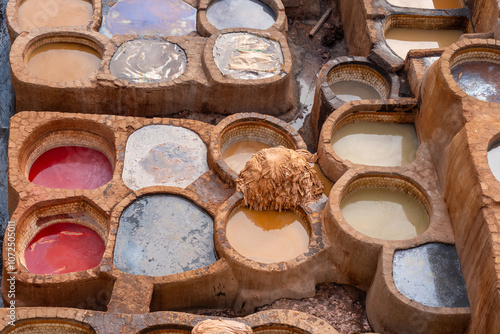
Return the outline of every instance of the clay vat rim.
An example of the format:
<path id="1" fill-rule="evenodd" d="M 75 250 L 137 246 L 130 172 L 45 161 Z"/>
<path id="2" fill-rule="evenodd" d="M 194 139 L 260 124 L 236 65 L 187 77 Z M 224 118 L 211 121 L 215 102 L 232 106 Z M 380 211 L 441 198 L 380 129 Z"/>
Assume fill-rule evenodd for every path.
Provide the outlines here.
<path id="1" fill-rule="evenodd" d="M 339 115 L 335 112 L 330 115 L 323 125 L 320 137 L 319 145 L 324 153 L 325 159 L 318 159 L 319 166 L 324 165 L 323 171 L 328 170 L 327 165 L 334 166 L 338 169 L 350 169 L 358 167 L 365 168 L 377 168 L 391 170 L 408 166 L 415 163 L 419 158 L 422 147 L 415 122 L 415 113 L 393 112 L 368 111 L 350 107 L 346 111 Z M 363 121 L 378 123 L 413 124 L 416 132 L 419 143 L 414 160 L 406 164 L 395 166 L 383 166 L 354 163 L 347 159 L 343 159 L 337 154 L 333 148 L 332 139 L 336 131 L 350 124 Z M 324 172 L 326 176 L 333 180 L 338 179 L 338 177 L 332 178 Z M 362 117 L 368 117 L 369 119 L 355 120 Z"/>
<path id="2" fill-rule="evenodd" d="M 456 244 L 450 241 L 434 240 L 427 240 L 423 242 L 420 242 L 414 245 L 401 246 L 387 249 L 382 252 L 388 252 L 382 255 L 382 265 L 384 266 L 384 271 L 390 270 L 391 275 L 383 275 L 391 277 L 384 277 L 385 283 L 396 298 L 400 299 L 403 302 L 411 307 L 425 312 L 441 314 L 455 314 L 459 313 L 468 314 L 470 313 L 470 306 L 464 307 L 434 306 L 426 305 L 411 299 L 399 291 L 399 290 L 395 284 L 393 276 L 393 266 L 395 253 L 398 251 L 410 250 L 430 244 L 438 244 L 454 246 L 456 249 Z M 391 260 L 389 261 L 385 260 L 386 255 Z M 385 268 L 389 263 L 385 262 L 390 262 L 390 268 Z M 461 268 L 462 276 L 464 275 Z M 467 299 L 469 299 L 468 294 L 467 295 Z M 394 293 L 395 290 L 398 293 Z"/>
<path id="3" fill-rule="evenodd" d="M 452 73 L 452 69 L 460 64 L 474 62 L 490 62 L 488 61 L 477 61 L 473 59 L 471 60 L 463 59 L 465 60 L 458 59 L 460 56 L 469 53 L 500 54 L 500 43 L 493 39 L 475 39 L 471 40 L 461 40 L 455 43 L 444 52 L 440 60 L 440 69 L 443 74 L 448 87 L 452 90 L 454 95 L 457 95 L 462 98 L 470 98 L 476 103 L 482 103 L 498 105 L 499 103 L 484 101 L 466 93 L 458 84 L 453 77 Z M 496 62 L 492 62 L 490 63 L 500 64 L 500 59 Z"/>
<path id="4" fill-rule="evenodd" d="M 103 241 L 105 248 L 109 242 L 109 216 L 96 204 L 91 200 L 85 197 L 81 196 L 54 200 L 49 200 L 35 203 L 22 212 L 16 221 L 16 235 L 28 235 L 22 241 L 26 241 L 24 246 L 20 246 L 21 239 L 16 237 L 16 269 L 18 273 L 17 280 L 22 281 L 29 281 L 38 277 L 45 277 L 49 276 L 52 278 L 51 283 L 56 284 L 67 281 L 71 277 L 71 281 L 75 281 L 75 273 L 79 273 L 78 280 L 86 280 L 97 277 L 99 269 L 103 261 L 105 253 L 104 252 L 98 265 L 92 268 L 80 271 L 60 274 L 37 274 L 30 272 L 26 265 L 24 254 L 30 242 L 42 229 L 55 224 L 61 223 L 61 220 L 68 221 L 73 224 L 78 224 L 89 228 L 96 232 Z M 71 218 L 69 219 L 65 218 L 55 219 L 38 225 L 34 222 L 39 218 L 38 214 L 42 211 L 51 208 L 58 211 L 51 211 L 43 217 L 49 217 L 58 215 L 78 212 L 82 211 L 91 218 L 92 222 Z M 4 255 L 4 265 L 7 265 L 7 257 Z M 29 233 L 25 233 L 28 228 Z"/>
<path id="5" fill-rule="evenodd" d="M 35 324 L 64 324 L 72 326 L 83 330 L 89 334 L 95 334 L 96 332 L 92 326 L 86 322 L 73 319 L 57 317 L 52 317 L 44 318 L 35 317 L 31 318 L 16 319 L 15 326 L 5 329 L 5 334 L 11 333 L 20 328 L 22 329 L 23 326 L 29 326 Z"/>
<path id="6" fill-rule="evenodd" d="M 215 27 L 212 23 L 208 21 L 207 14 L 209 8 L 214 2 L 219 0 L 201 0 L 198 5 L 197 18 L 197 25 L 202 28 L 197 30 L 199 30 L 200 34 L 209 36 L 215 34 L 219 32 L 224 29 L 219 29 Z M 273 12 L 276 18 L 276 19 L 273 25 L 265 30 L 261 31 L 267 31 L 275 29 L 279 31 L 286 32 L 287 30 L 287 19 L 284 6 L 281 0 L 258 0 L 268 6 Z M 243 26 L 238 28 L 227 28 L 230 29 L 245 29 Z"/>
<path id="7" fill-rule="evenodd" d="M 333 186 L 327 204 L 331 209 L 331 216 L 336 222 L 337 228 L 341 229 L 344 233 L 364 244 L 369 245 L 377 245 L 384 246 L 414 244 L 426 239 L 431 232 L 431 227 L 434 225 L 435 215 L 429 194 L 417 181 L 412 178 L 405 175 L 385 172 L 369 171 L 351 176 L 343 175 L 346 177 L 343 182 L 336 182 Z M 355 190 L 360 189 L 365 189 L 367 188 L 388 188 L 397 190 L 407 194 L 412 197 L 421 204 L 426 213 L 428 220 L 428 226 L 424 232 L 409 239 L 399 239 L 391 240 L 372 237 L 360 232 L 348 223 L 342 214 L 341 205 L 342 200 Z M 379 178 L 389 183 L 391 179 L 395 179 L 409 186 L 414 193 L 410 193 L 403 190 L 399 187 L 391 185 L 385 187 L 375 186 L 362 186 L 356 189 L 351 189 L 364 178 Z M 417 198 L 419 193 L 424 199 Z"/>
<path id="8" fill-rule="evenodd" d="M 221 257 L 229 261 L 231 266 L 231 262 L 235 263 L 239 266 L 245 267 L 252 271 L 277 272 L 283 272 L 302 265 L 308 261 L 315 254 L 319 252 L 320 246 L 321 232 L 317 230 L 316 224 L 318 219 L 308 208 L 302 205 L 295 209 L 290 210 L 301 217 L 308 232 L 309 236 L 309 248 L 301 254 L 292 259 L 285 261 L 266 263 L 250 259 L 242 255 L 232 247 L 226 235 L 226 228 L 228 219 L 234 210 L 242 206 L 243 195 L 238 192 L 232 195 L 220 208 L 215 219 L 215 243 L 217 250 Z"/>
<path id="9" fill-rule="evenodd" d="M 149 326 L 137 332 L 136 334 L 148 334 L 155 331 L 160 331 L 165 330 L 164 334 L 165 333 L 169 333 L 169 330 L 175 330 L 186 331 L 186 334 L 190 334 L 192 330 L 194 327 L 187 321 L 182 321 L 185 319 L 178 319 L 176 320 L 181 320 L 179 323 L 179 321 L 175 323 L 157 324 Z"/>
<path id="10" fill-rule="evenodd" d="M 88 190 L 95 190 L 105 186 L 114 180 L 118 165 L 116 141 L 116 136 L 113 130 L 109 126 L 92 120 L 62 118 L 58 119 L 52 119 L 39 125 L 23 138 L 19 150 L 17 150 L 17 159 L 18 169 L 29 184 L 48 189 L 69 189 L 67 188 L 48 188 L 31 182 L 28 178 L 29 172 L 37 159 L 46 152 L 54 148 L 70 146 L 86 147 L 100 152 L 106 156 L 112 168 L 112 176 L 110 180 L 104 184 L 96 188 Z M 72 143 L 67 143 L 65 140 L 69 139 L 75 141 Z M 78 136 L 79 134 L 85 136 L 85 138 Z"/>
<path id="11" fill-rule="evenodd" d="M 334 83 L 350 81 L 355 81 L 363 83 L 371 87 L 376 91 L 379 96 L 379 99 L 388 99 L 391 94 L 392 79 L 387 72 L 380 68 L 376 65 L 370 62 L 366 62 L 357 60 L 351 60 L 353 61 L 341 62 L 335 64 L 327 70 L 326 79 L 326 83 L 331 92 L 336 98 L 344 103 L 348 102 L 341 99 L 332 91 L 330 87 L 330 83 Z M 353 67 L 358 66 L 365 68 L 364 73 L 369 73 L 371 77 L 375 77 L 378 82 L 382 82 L 386 91 L 385 94 L 380 94 L 379 90 L 373 85 L 365 80 L 360 80 L 359 76 L 355 76 L 352 80 L 337 80 L 335 81 L 330 79 L 336 74 L 336 72 L 345 68 Z"/>
<path id="12" fill-rule="evenodd" d="M 122 275 L 147 277 L 155 284 L 163 284 L 167 278 L 169 282 L 176 281 L 187 281 L 195 278 L 189 276 L 191 273 L 208 271 L 213 272 L 219 271 L 219 267 L 223 258 L 217 249 L 215 241 L 213 250 L 215 257 L 215 261 L 208 265 L 198 268 L 172 274 L 156 276 L 146 275 L 137 275 L 126 272 L 122 270 L 115 265 L 114 260 L 118 230 L 120 223 L 120 219 L 124 211 L 134 203 L 142 198 L 150 196 L 171 196 L 183 198 L 194 205 L 209 216 L 213 222 L 213 226 L 212 234 L 215 239 L 215 219 L 216 213 L 195 193 L 189 190 L 182 188 L 167 186 L 152 186 L 143 188 L 131 193 L 127 196 L 121 199 L 114 207 L 110 215 L 110 230 L 114 230 L 113 236 L 106 245 L 106 248 L 103 257 L 104 261 L 111 266 L 112 270 Z"/>
<path id="13" fill-rule="evenodd" d="M 273 116 L 254 113 L 238 113 L 225 118 L 215 126 L 210 136 L 210 141 L 208 147 L 208 162 L 210 167 L 226 182 L 235 187 L 235 182 L 239 175 L 226 163 L 221 150 L 221 142 L 224 135 L 240 126 L 247 124 L 261 126 L 277 133 L 289 143 L 294 150 L 301 149 L 307 149 L 306 144 L 296 130 L 287 123 Z"/>
<path id="14" fill-rule="evenodd" d="M 385 18 L 382 22 L 381 30 L 381 38 L 380 42 L 387 48 L 393 57 L 404 63 L 405 59 L 401 58 L 389 45 L 386 40 L 386 35 L 388 31 L 394 28 L 407 28 L 409 24 L 408 21 L 414 21 L 417 19 L 423 19 L 426 21 L 436 21 L 440 22 L 440 20 L 449 21 L 452 19 L 461 20 L 460 24 L 451 22 L 442 23 L 443 28 L 434 29 L 428 28 L 430 29 L 420 28 L 424 24 L 421 22 L 408 28 L 430 30 L 462 30 L 463 32 L 462 36 L 469 33 L 473 33 L 474 31 L 470 18 L 464 15 L 456 15 L 452 16 L 436 15 L 408 14 L 394 13 Z M 393 27 L 391 26 L 392 20 L 393 20 L 399 17 L 404 18 L 404 22 L 400 25 Z M 414 50 L 419 50 L 444 51 L 450 48 L 450 46 L 441 48 L 421 49 L 411 49 Z"/>
<path id="15" fill-rule="evenodd" d="M 27 1 L 29 0 L 8 0 L 5 10 L 7 26 L 14 32 L 10 35 L 12 44 L 20 34 L 24 32 L 33 32 L 39 29 L 44 29 L 42 30 L 51 29 L 69 28 L 82 29 L 86 29 L 96 31 L 100 28 L 101 23 L 102 19 L 102 0 L 84 0 L 91 3 L 92 7 L 92 16 L 87 24 L 68 26 L 59 26 L 48 28 L 41 27 L 30 30 L 23 30 L 20 26 L 18 20 L 18 13 L 21 2 Z"/>
<path id="16" fill-rule="evenodd" d="M 302 328 L 289 324 L 282 324 L 273 322 L 269 322 L 269 323 L 258 325 L 252 327 L 252 331 L 255 333 L 259 333 L 265 330 L 280 330 L 289 332 L 291 334 L 311 334 L 310 332 Z M 279 333 L 283 334 L 282 332 Z"/>
<path id="17" fill-rule="evenodd" d="M 208 39 L 203 50 L 202 59 L 202 64 L 207 73 L 207 77 L 210 81 L 214 81 L 218 84 L 225 85 L 229 85 L 237 87 L 253 87 L 257 85 L 264 84 L 274 85 L 281 84 L 291 78 L 292 70 L 292 59 L 291 54 L 286 37 L 282 32 L 271 28 L 265 31 L 256 29 L 240 28 L 231 28 L 220 30 L 216 33 L 211 35 Z M 253 79 L 249 80 L 245 79 L 237 79 L 223 75 L 216 63 L 213 56 L 213 50 L 216 40 L 224 34 L 245 33 L 255 35 L 255 36 L 275 41 L 279 43 L 283 57 L 283 67 L 280 73 L 267 78 Z"/>
<path id="18" fill-rule="evenodd" d="M 105 58 L 105 53 L 106 45 L 109 41 L 106 37 L 94 31 L 78 30 L 71 31 L 69 30 L 55 29 L 48 32 L 42 29 L 40 29 L 27 34 L 19 36 L 13 44 L 11 50 L 10 57 L 12 72 L 12 76 L 18 80 L 35 84 L 35 85 L 61 89 L 61 84 L 67 88 L 83 88 L 92 86 L 92 82 L 96 81 L 98 75 L 102 70 L 103 65 Z M 46 80 L 38 77 L 29 71 L 27 67 L 27 60 L 30 54 L 38 47 L 53 43 L 68 43 L 81 44 L 91 48 L 99 54 L 101 62 L 98 68 L 91 72 L 86 76 L 75 80 L 61 81 L 56 81 Z"/>
<path id="19" fill-rule="evenodd" d="M 191 50 L 187 50 L 185 46 L 181 45 L 183 40 L 174 41 L 179 36 L 167 36 L 163 37 L 134 35 L 116 35 L 110 40 L 111 42 L 105 48 L 103 56 L 103 61 L 101 65 L 105 67 L 104 73 L 110 75 L 112 81 L 119 82 L 123 82 L 125 86 L 136 86 L 142 88 L 149 88 L 147 87 L 155 88 L 159 86 L 162 87 L 175 85 L 174 80 L 178 81 L 183 79 L 189 71 L 189 61 Z M 179 47 L 182 51 L 185 58 L 185 68 L 179 75 L 172 79 L 150 82 L 136 82 L 130 81 L 125 78 L 120 78 L 113 73 L 110 68 L 112 62 L 119 48 L 125 44 L 137 40 L 155 41 L 159 42 L 168 43 Z"/>

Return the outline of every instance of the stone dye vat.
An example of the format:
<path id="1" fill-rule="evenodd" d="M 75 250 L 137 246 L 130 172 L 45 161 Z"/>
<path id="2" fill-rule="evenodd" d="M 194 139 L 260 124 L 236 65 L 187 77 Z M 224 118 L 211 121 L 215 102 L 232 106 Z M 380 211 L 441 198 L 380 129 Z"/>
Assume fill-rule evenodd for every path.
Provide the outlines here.
<path id="1" fill-rule="evenodd" d="M 415 159 L 417 149 L 419 144 L 414 125 L 410 123 L 389 123 L 358 121 L 342 126 L 336 130 L 331 140 L 333 149 L 338 156 L 344 160 L 348 160 L 354 163 L 358 164 L 382 166 L 400 166 L 411 162 Z"/>
<path id="2" fill-rule="evenodd" d="M 307 227 L 301 217 L 290 211 L 279 212 L 277 211 L 256 211 L 241 207 L 234 210 L 228 218 L 226 229 L 227 238 L 232 247 L 243 256 L 258 262 L 270 263 L 292 260 L 309 249 L 309 235 Z"/>
<path id="3" fill-rule="evenodd" d="M 14 334 L 57 334 L 61 333 L 72 334 L 95 334 L 96 332 L 89 326 L 83 323 L 67 319 L 33 319 L 31 320 L 26 320 L 16 321 L 16 326 L 7 329 L 5 333 Z"/>
<path id="4" fill-rule="evenodd" d="M 27 67 L 28 71 L 42 80 L 59 82 L 62 81 L 72 81 L 79 80 L 86 77 L 100 67 L 101 61 L 101 55 L 94 49 L 85 45 L 74 43 L 66 43 L 61 42 L 57 43 L 48 43 L 38 47 L 31 52 L 27 61 Z"/>
<path id="5" fill-rule="evenodd" d="M 191 32 L 196 30 L 196 9 L 182 0 L 171 0 L 167 1 L 157 0 L 120 0 L 110 7 L 107 14 L 103 19 L 103 24 L 100 31 L 106 36 L 111 37 L 114 35 L 144 35 L 167 36 L 182 36 L 187 35 Z"/>
<path id="6" fill-rule="evenodd" d="M 393 265 L 393 273 L 395 285 L 403 295 L 424 305 L 436 307 L 468 307 L 469 305 L 457 253 L 454 245 L 449 245 L 434 243 L 430 243 L 415 248 L 395 251 Z"/>
<path id="7" fill-rule="evenodd" d="M 215 128 L 211 135 L 211 139 L 209 149 L 209 165 L 227 182 L 233 184 L 251 156 L 259 150 L 265 148 L 280 146 L 292 149 L 305 149 L 305 143 L 294 129 L 284 122 L 276 118 L 270 116 L 264 117 L 254 114 L 242 114 L 228 117 L 219 123 Z"/>
<path id="8" fill-rule="evenodd" d="M 403 166 L 411 163 L 416 159 L 419 145 L 414 123 L 414 104 L 408 101 L 399 105 L 382 103 L 351 106 L 347 105 L 332 113 L 324 124 L 322 130 L 318 147 L 319 164 L 329 179 L 336 180 L 349 168 L 353 168 L 357 165 L 362 165 L 386 167 L 392 167 Z"/>
<path id="9" fill-rule="evenodd" d="M 347 223 L 360 232 L 370 237 L 388 240 L 404 240 L 413 238 L 421 234 L 426 231 L 429 225 L 429 219 L 423 205 L 411 195 L 401 190 L 403 189 L 369 187 L 354 190 L 343 198 L 341 206 L 343 216 Z"/>
<path id="10" fill-rule="evenodd" d="M 222 73 L 235 79 L 261 79 L 271 77 L 279 74 L 283 71 L 284 61 L 280 43 L 271 39 L 248 33 L 240 32 L 242 33 L 229 33 L 221 35 L 215 42 L 213 50 L 213 56 L 218 68 Z"/>
<path id="11" fill-rule="evenodd" d="M 258 0 L 216 0 L 208 7 L 206 15 L 207 19 L 213 26 L 219 30 L 229 28 L 248 28 L 265 30 L 273 26 L 276 20 L 276 16 L 270 7 L 263 2 Z"/>
<path id="12" fill-rule="evenodd" d="M 391 28 L 386 31 L 385 36 L 385 41 L 394 53 L 403 59 L 405 59 L 409 50 L 414 49 L 422 49 L 445 48 L 457 41 L 464 32 L 461 30 L 430 30 L 407 28 Z"/>
<path id="13" fill-rule="evenodd" d="M 60 222 L 44 228 L 36 234 L 36 235 L 30 242 L 24 253 L 27 269 L 34 274 L 62 274 L 72 272 L 82 271 L 96 267 L 100 263 L 105 247 L 104 242 L 100 236 L 93 230 L 85 226 L 64 222 Z"/>
<path id="14" fill-rule="evenodd" d="M 180 76 L 185 71 L 187 63 L 187 58 L 184 50 L 177 45 L 169 42 L 154 40 L 132 40 L 121 45 L 113 56 L 110 63 L 110 70 L 113 75 L 117 77 L 134 83 L 141 82 L 159 82 L 172 80 Z"/>
<path id="15" fill-rule="evenodd" d="M 92 18 L 93 14 L 93 9 L 91 1 L 83 0 L 56 0 L 48 2 L 43 0 L 23 0 L 19 7 L 18 16 L 19 27 L 24 31 L 28 31 L 36 28 L 43 27 L 73 26 L 84 25 L 88 24 Z"/>
<path id="16" fill-rule="evenodd" d="M 184 188 L 193 182 L 209 169 L 207 162 L 207 147 L 201 139 L 195 132 L 182 127 L 162 125 L 151 125 L 138 130 L 129 137 L 125 154 L 124 170 L 122 177 L 125 184 L 130 188 L 135 190 L 146 187 L 155 185 L 172 186 Z"/>
<path id="17" fill-rule="evenodd" d="M 109 159 L 102 153 L 96 150 L 90 148 L 75 146 L 61 146 L 49 150 L 45 152 L 34 161 L 29 170 L 29 180 L 34 183 L 49 188 L 84 189 L 95 189 L 107 183 L 112 179 L 113 169 Z"/>
<path id="18" fill-rule="evenodd" d="M 216 256 L 213 241 L 213 219 L 195 204 L 184 198 L 167 194 L 155 194 L 142 197 L 130 204 L 123 212 L 120 219 L 114 254 L 114 263 L 117 268 L 124 272 L 135 275 L 160 276 L 175 274 L 208 266 L 216 261 Z"/>
<path id="19" fill-rule="evenodd" d="M 464 7 L 459 0 L 416 0 L 418 1 L 412 0 L 386 0 L 389 4 L 400 7 L 422 8 L 429 9 L 451 9 Z"/>
<path id="20" fill-rule="evenodd" d="M 339 108 L 347 102 L 358 100 L 388 99 L 397 97 L 399 93 L 399 81 L 393 73 L 389 73 L 364 57 L 340 57 L 331 60 L 322 67 L 319 73 L 316 86 L 315 97 L 311 113 L 311 120 L 316 137 L 318 137 L 322 126 L 329 114 L 334 110 Z"/>
<path id="21" fill-rule="evenodd" d="M 492 49 L 476 49 L 472 48 L 464 52 L 457 52 L 450 62 L 450 67 L 453 78 L 464 92 L 480 100 L 488 102 L 500 103 L 500 98 L 498 93 L 500 90 L 500 51 Z"/>

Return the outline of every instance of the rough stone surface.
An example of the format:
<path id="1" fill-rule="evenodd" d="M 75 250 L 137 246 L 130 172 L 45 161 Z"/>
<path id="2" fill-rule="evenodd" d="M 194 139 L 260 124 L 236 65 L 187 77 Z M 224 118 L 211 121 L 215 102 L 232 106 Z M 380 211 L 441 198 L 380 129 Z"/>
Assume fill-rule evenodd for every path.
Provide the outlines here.
<path id="1" fill-rule="evenodd" d="M 206 146 L 198 135 L 192 131 L 181 127 L 161 125 L 152 125 L 141 129 L 132 134 L 127 142 L 124 165 L 123 180 L 128 187 L 134 190 L 146 187 L 159 185 L 185 188 L 209 170 L 207 162 L 207 150 Z"/>

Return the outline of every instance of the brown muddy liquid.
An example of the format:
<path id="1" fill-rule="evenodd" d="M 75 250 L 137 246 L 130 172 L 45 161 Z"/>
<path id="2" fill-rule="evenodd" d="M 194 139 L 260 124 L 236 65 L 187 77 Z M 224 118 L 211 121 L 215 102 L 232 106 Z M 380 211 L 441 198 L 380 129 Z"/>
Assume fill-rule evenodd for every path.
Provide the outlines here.
<path id="1" fill-rule="evenodd" d="M 389 3 L 395 6 L 404 7 L 416 8 L 433 9 L 445 9 L 462 8 L 463 6 L 459 0 L 388 0 L 388 4 Z"/>
<path id="2" fill-rule="evenodd" d="M 240 173 L 252 156 L 255 153 L 262 149 L 272 147 L 269 145 L 261 142 L 249 140 L 243 140 L 234 143 L 227 147 L 222 154 L 225 161 L 236 173 Z"/>
<path id="3" fill-rule="evenodd" d="M 79 25 L 85 25 L 91 20 L 93 13 L 92 5 L 90 1 L 80 0 L 26 0 L 21 3 L 18 12 L 18 21 L 21 28 L 25 31 L 40 27 L 74 26 Z"/>
<path id="4" fill-rule="evenodd" d="M 405 59 L 409 50 L 414 49 L 421 49 L 444 48 L 456 42 L 464 32 L 461 30 L 432 30 L 403 28 L 393 28 L 385 33 L 385 38 L 388 45 L 395 53 L 403 59 Z"/>
<path id="5" fill-rule="evenodd" d="M 309 235 L 304 223 L 300 217 L 294 213 L 289 211 L 282 212 L 274 211 L 256 211 L 241 207 L 235 210 L 229 217 L 226 228 L 226 235 L 229 242 L 234 249 L 244 257 L 260 262 L 267 263 L 272 263 L 291 260 L 307 251 L 309 247 Z"/>
<path id="6" fill-rule="evenodd" d="M 41 46 L 34 50 L 30 56 L 27 63 L 27 67 L 30 72 L 39 78 L 50 81 L 74 81 L 86 77 L 91 73 L 99 68 L 101 61 L 99 54 L 93 49 L 85 45 L 74 43 L 50 43 Z"/>
<path id="7" fill-rule="evenodd" d="M 319 165 L 317 163 L 315 164 L 314 165 L 314 170 L 315 170 L 318 177 L 323 184 L 324 188 L 324 191 L 323 191 L 326 196 L 328 196 L 330 192 L 333 185 L 333 182 L 330 181 L 322 171 Z"/>
<path id="8" fill-rule="evenodd" d="M 392 123 L 370 122 L 361 121 L 348 124 L 342 127 L 335 132 L 332 138 L 332 146 L 337 155 L 344 160 L 348 160 L 353 163 L 376 166 L 400 166 L 412 162 L 415 158 L 419 144 L 414 125 L 410 123 Z"/>
<path id="9" fill-rule="evenodd" d="M 355 81 L 342 81 L 331 84 L 329 87 L 337 97 L 346 102 L 357 100 L 362 100 L 381 99 L 380 94 L 371 86 L 367 84 L 361 82 Z"/>
<path id="10" fill-rule="evenodd" d="M 360 232 L 370 237 L 387 240 L 403 240 L 410 239 L 419 235 L 426 231 L 429 225 L 429 219 L 426 211 L 423 205 L 414 198 L 408 194 L 398 190 L 385 188 L 363 188 L 352 192 L 342 200 L 341 205 L 342 213 L 347 223 Z"/>

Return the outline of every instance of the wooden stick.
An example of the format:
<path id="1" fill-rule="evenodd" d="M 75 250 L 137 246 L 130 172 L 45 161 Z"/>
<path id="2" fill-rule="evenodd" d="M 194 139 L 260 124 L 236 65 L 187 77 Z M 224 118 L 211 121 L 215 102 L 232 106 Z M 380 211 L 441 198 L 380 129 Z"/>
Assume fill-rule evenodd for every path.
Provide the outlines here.
<path id="1" fill-rule="evenodd" d="M 326 12 L 324 13 L 320 19 L 312 29 L 309 34 L 309 38 L 313 38 L 315 35 L 326 21 L 332 12 L 332 8 L 328 8 Z"/>

